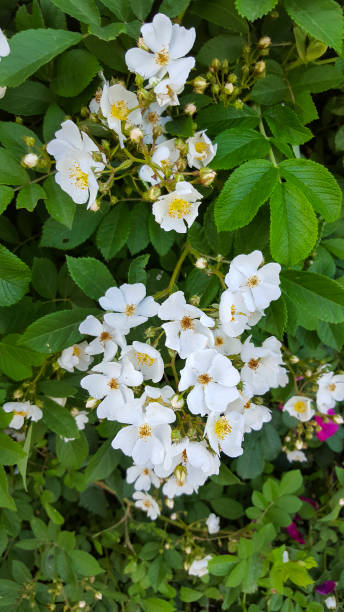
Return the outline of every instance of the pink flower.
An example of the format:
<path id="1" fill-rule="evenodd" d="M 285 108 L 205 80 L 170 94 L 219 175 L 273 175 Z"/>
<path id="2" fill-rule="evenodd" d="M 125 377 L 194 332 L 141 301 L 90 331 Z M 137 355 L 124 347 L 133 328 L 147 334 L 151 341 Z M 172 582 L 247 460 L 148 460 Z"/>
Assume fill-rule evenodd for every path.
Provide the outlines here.
<path id="1" fill-rule="evenodd" d="M 305 541 L 302 535 L 298 529 L 295 522 L 293 521 L 286 529 L 287 532 L 291 538 L 300 544 L 305 544 Z"/>
<path id="2" fill-rule="evenodd" d="M 327 422 L 326 422 L 319 416 L 315 416 L 314 418 L 317 424 L 317 425 L 321 427 L 321 430 L 315 433 L 317 437 L 320 441 L 324 441 L 329 438 L 333 436 L 337 431 L 339 426 L 338 424 L 331 421 Z"/>

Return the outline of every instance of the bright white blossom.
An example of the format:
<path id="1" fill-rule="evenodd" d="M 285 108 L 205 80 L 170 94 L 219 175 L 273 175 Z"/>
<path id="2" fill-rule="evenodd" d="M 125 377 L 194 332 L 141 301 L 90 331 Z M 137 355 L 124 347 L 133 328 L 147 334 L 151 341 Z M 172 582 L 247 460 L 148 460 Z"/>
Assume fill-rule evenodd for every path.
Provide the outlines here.
<path id="1" fill-rule="evenodd" d="M 119 139 L 121 148 L 123 149 L 125 137 L 122 131 L 122 121 L 129 121 L 135 125 L 142 125 L 142 116 L 137 96 L 132 92 L 126 89 L 120 84 L 109 86 L 105 83 L 100 101 L 100 107 L 102 112 L 108 123 L 109 128 L 115 131 Z"/>
<path id="2" fill-rule="evenodd" d="M 332 372 L 328 372 L 321 376 L 318 381 L 318 388 L 316 397 L 317 407 L 320 412 L 327 413 L 329 408 L 334 408 L 337 401 L 344 401 L 344 374 L 335 374 Z"/>
<path id="3" fill-rule="evenodd" d="M 230 457 L 236 457 L 243 454 L 242 444 L 244 432 L 244 419 L 243 415 L 235 411 L 228 411 L 221 415 L 216 412 L 211 412 L 208 417 L 204 433 L 208 439 L 211 447 L 218 454 L 222 451 Z"/>
<path id="4" fill-rule="evenodd" d="M 206 521 L 206 524 L 208 529 L 208 533 L 211 534 L 215 534 L 219 532 L 220 528 L 220 518 L 216 515 L 214 513 L 210 513 Z"/>
<path id="5" fill-rule="evenodd" d="M 189 575 L 198 576 L 196 577 L 201 577 L 207 574 L 208 574 L 208 564 L 209 560 L 213 557 L 210 555 L 208 555 L 203 558 L 198 560 L 194 560 L 191 564 L 188 571 Z"/>
<path id="6" fill-rule="evenodd" d="M 156 220 L 165 231 L 174 230 L 179 233 L 186 233 L 188 228 L 192 225 L 198 214 L 198 209 L 203 196 L 189 183 L 185 181 L 181 181 L 176 184 L 175 191 L 159 197 L 157 201 L 153 203 L 152 211 Z"/>
<path id="7" fill-rule="evenodd" d="M 144 45 L 149 48 L 151 52 L 148 52 L 141 48 L 133 48 L 127 51 L 125 59 L 129 70 L 137 73 L 147 79 L 153 77 L 162 78 L 167 72 L 172 82 L 177 83 L 184 84 L 188 77 L 190 70 L 194 67 L 195 61 L 193 57 L 184 57 L 191 49 L 194 43 L 196 35 L 194 27 L 188 30 L 176 24 L 172 24 L 171 20 L 166 15 L 158 13 L 153 19 L 152 23 L 144 24 L 141 28 L 141 32 Z"/>
<path id="8" fill-rule="evenodd" d="M 228 407 L 228 411 L 236 411 L 241 413 L 244 418 L 244 432 L 247 433 L 251 432 L 252 430 L 257 431 L 261 429 L 265 423 L 270 421 L 272 417 L 271 414 L 271 410 L 261 404 L 255 404 L 251 397 L 249 397 L 243 393 L 240 393 L 240 397 L 231 403 Z"/>
<path id="9" fill-rule="evenodd" d="M 179 390 L 183 391 L 192 386 L 193 388 L 187 396 L 187 401 L 188 407 L 191 413 L 205 415 L 210 411 L 214 411 L 220 413 L 225 411 L 229 403 L 239 397 L 239 392 L 236 386 L 240 380 L 240 374 L 232 365 L 230 360 L 213 349 L 204 349 L 191 354 L 186 360 L 185 367 L 181 370 L 180 375 Z"/>
<path id="10" fill-rule="evenodd" d="M 242 343 L 238 338 L 234 338 L 227 335 L 223 326 L 221 325 L 214 330 L 213 329 L 214 343 L 214 347 L 217 351 L 223 355 L 229 356 L 239 354 L 242 348 Z"/>
<path id="11" fill-rule="evenodd" d="M 241 373 L 242 380 L 251 394 L 264 394 L 271 388 L 275 388 L 280 386 L 284 387 L 288 382 L 288 376 L 284 367 L 282 367 L 283 363 L 281 352 L 281 343 L 274 337 L 269 337 L 263 342 L 262 347 L 255 347 L 251 341 L 251 337 L 248 337 L 243 345 L 241 353 L 241 358 L 244 363 Z"/>
<path id="12" fill-rule="evenodd" d="M 303 422 L 309 421 L 314 415 L 314 411 L 312 408 L 312 401 L 310 398 L 303 396 L 293 396 L 286 402 L 284 406 L 284 410 L 288 412 L 292 416 Z"/>
<path id="13" fill-rule="evenodd" d="M 231 337 L 236 337 L 242 334 L 244 330 L 248 329 L 250 325 L 255 325 L 260 317 L 260 313 L 254 313 L 254 317 L 252 319 L 252 314 L 248 309 L 244 300 L 242 293 L 238 292 L 234 293 L 228 289 L 223 292 L 220 299 L 219 312 L 219 316 L 224 332 Z"/>
<path id="14" fill-rule="evenodd" d="M 134 341 L 132 345 L 128 346 L 122 353 L 121 360 L 129 360 L 133 365 L 136 370 L 141 372 L 143 376 L 143 380 L 151 380 L 155 383 L 159 382 L 163 376 L 164 372 L 164 362 L 158 350 L 148 344 L 136 341 Z"/>
<path id="15" fill-rule="evenodd" d="M 128 468 L 126 474 L 126 479 L 129 484 L 134 484 L 135 490 L 148 491 L 152 485 L 158 488 L 160 485 L 160 479 L 156 475 L 152 469 L 152 464 L 150 463 L 145 466 L 140 466 L 134 465 Z"/>
<path id="16" fill-rule="evenodd" d="M 154 92 L 156 95 L 157 102 L 160 107 L 171 106 L 175 106 L 179 105 L 178 93 L 179 95 L 184 89 L 184 83 L 174 83 L 171 79 L 165 78 L 158 83 L 154 88 Z"/>
<path id="17" fill-rule="evenodd" d="M 124 284 L 119 287 L 112 287 L 107 290 L 104 296 L 99 299 L 100 306 L 105 310 L 114 312 L 109 313 L 104 316 L 105 323 L 120 330 L 125 334 L 132 328 L 146 322 L 148 318 L 156 315 L 159 307 L 152 297 L 146 297 L 146 289 L 143 283 L 136 283 L 132 284 Z"/>
<path id="18" fill-rule="evenodd" d="M 151 161 L 160 169 L 154 169 L 150 166 L 146 164 L 140 167 L 139 174 L 140 179 L 154 185 L 165 179 L 166 172 L 170 173 L 171 178 L 176 169 L 176 164 L 180 154 L 179 150 L 175 146 L 175 139 L 170 139 L 172 140 L 165 141 L 156 147 L 151 157 Z"/>
<path id="19" fill-rule="evenodd" d="M 10 51 L 10 47 L 7 38 L 4 33 L 2 29 L 0 27 L 0 62 L 2 57 L 5 57 L 9 55 Z"/>
<path id="20" fill-rule="evenodd" d="M 256 250 L 247 255 L 242 254 L 235 257 L 232 261 L 228 272 L 225 278 L 226 285 L 232 292 L 241 291 L 245 303 L 249 311 L 262 310 L 268 307 L 271 301 L 278 299 L 281 295 L 279 275 L 281 267 L 278 263 L 269 263 L 262 266 L 264 260 L 261 251 Z"/>
<path id="21" fill-rule="evenodd" d="M 148 494 L 141 491 L 135 491 L 133 495 L 133 499 L 135 500 L 135 506 L 140 509 L 147 513 L 147 515 L 150 519 L 155 520 L 160 514 L 160 509 L 158 504 L 151 495 Z"/>
<path id="22" fill-rule="evenodd" d="M 197 132 L 191 137 L 187 139 L 188 149 L 187 158 L 189 167 L 194 167 L 198 169 L 205 167 L 212 161 L 215 156 L 217 149 L 217 144 L 213 144 L 207 135 L 205 130 Z"/>
<path id="23" fill-rule="evenodd" d="M 166 116 L 162 117 L 162 113 L 163 113 L 166 107 L 162 108 L 162 106 L 156 102 L 154 102 L 147 108 L 143 114 L 142 119 L 143 142 L 146 144 L 152 144 L 153 140 L 153 134 L 154 128 L 160 127 L 163 133 L 165 131 L 164 127 L 167 122 L 172 120 L 170 116 Z M 163 141 L 164 138 L 161 134 L 155 141 L 155 143 L 159 143 Z"/>
<path id="24" fill-rule="evenodd" d="M 299 450 L 295 450 L 291 451 L 287 451 L 286 453 L 288 461 L 291 462 L 297 461 L 298 462 L 305 462 L 307 461 L 307 457 L 303 451 Z"/>
<path id="25" fill-rule="evenodd" d="M 90 355 L 97 355 L 103 353 L 105 362 L 113 359 L 116 354 L 118 349 L 118 345 L 123 349 L 126 345 L 125 337 L 122 332 L 113 327 L 101 322 L 95 317 L 90 315 L 80 324 L 79 329 L 80 333 L 87 334 L 95 337 L 95 339 L 89 343 L 85 350 L 86 353 Z"/>
<path id="26" fill-rule="evenodd" d="M 337 608 L 337 602 L 335 596 L 331 595 L 324 600 L 324 602 L 327 608 L 331 610 L 336 610 Z"/>
<path id="27" fill-rule="evenodd" d="M 88 342 L 82 342 L 82 343 L 74 345 L 63 350 L 60 356 L 57 360 L 59 366 L 69 372 L 74 372 L 74 368 L 80 371 L 87 371 L 93 359 L 86 350 L 88 347 Z"/>
<path id="28" fill-rule="evenodd" d="M 28 401 L 23 402 L 6 402 L 3 406 L 3 410 L 7 413 L 13 413 L 13 417 L 9 424 L 9 427 L 18 430 L 22 427 L 26 418 L 34 422 L 38 421 L 42 418 L 43 414 L 40 408 L 36 405 L 32 404 Z"/>

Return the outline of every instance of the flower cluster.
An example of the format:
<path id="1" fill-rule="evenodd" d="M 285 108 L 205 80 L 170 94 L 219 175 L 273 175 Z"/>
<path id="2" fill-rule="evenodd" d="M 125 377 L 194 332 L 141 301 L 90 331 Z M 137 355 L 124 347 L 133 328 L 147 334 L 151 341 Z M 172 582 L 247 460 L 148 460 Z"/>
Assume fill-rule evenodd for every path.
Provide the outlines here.
<path id="1" fill-rule="evenodd" d="M 138 163 L 137 173 L 143 187 L 148 188 L 143 198 L 153 202 L 152 211 L 156 220 L 165 231 L 173 230 L 184 234 L 195 220 L 203 196 L 191 183 L 208 185 L 214 180 L 216 173 L 207 167 L 216 154 L 217 145 L 213 144 L 204 131 L 195 131 L 196 127 L 192 123 L 194 134 L 185 140 L 165 137 L 165 124 L 173 118 L 168 113 L 168 108 L 179 105 L 178 95 L 184 90 L 190 71 L 195 63 L 194 57 L 185 57 L 195 42 L 195 28 L 188 29 L 173 23 L 165 14 L 157 14 L 151 23 L 142 25 L 139 47 L 127 50 L 125 58 L 129 71 L 136 73 L 137 93 L 126 88 L 122 82 L 108 83 L 102 75 L 103 85 L 90 104 L 91 118 L 100 122 L 118 139 L 120 149 L 104 150 L 70 120 L 65 121 L 47 146 L 48 153 L 56 158 L 56 171 L 55 180 L 72 198 L 78 204 L 88 203 L 88 209 L 97 210 L 100 204 L 96 200 L 99 188 L 103 195 L 111 191 L 112 184 L 134 163 Z M 125 147 L 128 136 L 130 144 L 135 146 L 134 154 Z M 106 177 L 106 181 L 98 184 L 99 177 Z M 185 180 L 188 175 L 192 175 L 192 180 Z"/>
<path id="2" fill-rule="evenodd" d="M 265 394 L 272 387 L 285 386 L 288 380 L 281 353 L 281 343 L 274 337 L 267 338 L 259 348 L 254 345 L 250 335 L 243 341 L 242 337 L 263 315 L 266 307 L 280 296 L 279 279 L 280 265 L 273 263 L 263 264 L 262 253 L 255 251 L 248 255 L 239 255 L 232 260 L 225 282 L 228 287 L 222 294 L 219 305 L 215 304 L 205 313 L 202 309 L 187 303 L 182 291 L 175 291 L 160 304 L 146 294 L 145 285 L 138 283 L 109 288 L 99 302 L 105 312 L 101 321 L 90 314 L 80 325 L 80 332 L 93 337 L 90 343 L 84 342 L 64 350 L 57 363 L 68 371 L 86 371 L 94 358 L 89 372 L 81 380 L 81 385 L 89 394 L 88 405 L 95 404 L 98 418 L 123 424 L 111 444 L 133 459 L 134 463 L 127 471 L 127 481 L 134 484 L 136 505 L 145 510 L 153 520 L 161 510 L 156 499 L 148 493 L 152 485 L 157 488 L 161 485 L 164 496 L 170 500 L 178 495 L 195 493 L 208 477 L 219 472 L 221 452 L 230 457 L 242 455 L 244 435 L 259 429 L 271 419 L 271 411 L 257 395 Z M 133 331 L 153 317 L 157 325 L 146 328 L 146 342 L 133 339 Z M 217 517 L 210 517 L 208 527 L 212 534 L 218 530 Z"/>

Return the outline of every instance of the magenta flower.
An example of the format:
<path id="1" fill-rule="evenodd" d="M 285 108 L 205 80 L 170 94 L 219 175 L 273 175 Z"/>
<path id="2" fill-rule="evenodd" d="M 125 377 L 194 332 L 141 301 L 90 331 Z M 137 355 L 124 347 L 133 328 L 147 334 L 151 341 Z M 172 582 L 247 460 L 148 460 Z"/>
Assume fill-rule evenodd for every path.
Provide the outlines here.
<path id="1" fill-rule="evenodd" d="M 316 587 L 316 591 L 322 595 L 327 595 L 333 592 L 336 587 L 337 583 L 333 580 L 329 580 Z"/>
<path id="2" fill-rule="evenodd" d="M 321 430 L 316 432 L 316 436 L 320 441 L 324 441 L 329 438 L 333 436 L 337 431 L 339 426 L 338 424 L 331 421 L 327 422 L 326 422 L 319 416 L 315 416 L 314 418 L 317 424 L 317 425 L 321 427 Z"/>
<path id="3" fill-rule="evenodd" d="M 305 544 L 305 541 L 302 535 L 298 529 L 295 522 L 293 521 L 286 529 L 287 532 L 291 538 L 300 544 Z"/>

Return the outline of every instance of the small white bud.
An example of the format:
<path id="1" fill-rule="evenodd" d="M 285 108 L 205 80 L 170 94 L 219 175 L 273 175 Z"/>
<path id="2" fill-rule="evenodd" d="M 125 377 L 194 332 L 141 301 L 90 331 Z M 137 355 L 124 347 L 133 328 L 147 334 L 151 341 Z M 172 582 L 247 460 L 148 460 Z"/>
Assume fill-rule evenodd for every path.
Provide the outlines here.
<path id="1" fill-rule="evenodd" d="M 165 501 L 166 506 L 171 509 L 173 509 L 174 505 L 174 500 L 169 498 L 166 498 Z"/>
<path id="2" fill-rule="evenodd" d="M 30 168 L 34 168 L 37 164 L 39 160 L 39 157 L 34 153 L 29 153 L 25 155 L 22 160 L 22 164 L 26 167 Z"/>
<path id="3" fill-rule="evenodd" d="M 175 513 L 172 513 L 170 517 L 172 521 L 173 520 L 176 520 L 177 518 L 177 513 L 173 512 Z"/>
<path id="4" fill-rule="evenodd" d="M 190 555 L 192 551 L 191 547 L 189 546 L 188 545 L 185 549 L 185 554 Z"/>
<path id="5" fill-rule="evenodd" d="M 234 86 L 233 83 L 229 82 L 227 82 L 224 87 L 225 92 L 226 94 L 231 95 L 232 94 L 234 90 Z"/>
<path id="6" fill-rule="evenodd" d="M 295 364 L 299 362 L 300 361 L 298 357 L 296 355 L 292 355 L 290 358 L 290 362 Z"/>
<path id="7" fill-rule="evenodd" d="M 192 103 L 188 104 L 184 107 L 184 113 L 190 116 L 191 116 L 196 113 L 197 109 L 196 105 Z"/>
<path id="8" fill-rule="evenodd" d="M 312 376 L 312 372 L 309 368 L 308 370 L 306 370 L 305 374 L 308 378 Z"/>
<path id="9" fill-rule="evenodd" d="M 179 409 L 183 408 L 184 404 L 184 399 L 177 394 L 175 394 L 171 399 L 171 405 L 173 409 Z"/>
<path id="10" fill-rule="evenodd" d="M 201 269 L 205 269 L 207 266 L 207 259 L 203 257 L 201 257 L 197 259 L 195 263 L 195 267 Z"/>
<path id="11" fill-rule="evenodd" d="M 102 596 L 103 597 L 101 592 L 96 592 L 94 596 L 95 596 L 95 599 L 100 600 L 102 600 Z"/>
<path id="12" fill-rule="evenodd" d="M 82 609 L 86 607 L 86 602 L 83 600 L 81 600 L 80 602 L 79 600 L 78 607 Z"/>
<path id="13" fill-rule="evenodd" d="M 98 403 L 98 400 L 91 397 L 86 401 L 85 407 L 88 408 L 92 409 L 96 407 Z"/>
<path id="14" fill-rule="evenodd" d="M 300 440 L 296 440 L 295 446 L 297 450 L 301 450 L 303 447 L 303 442 Z"/>
<path id="15" fill-rule="evenodd" d="M 344 498 L 340 498 L 338 502 L 339 506 L 343 507 L 344 505 Z"/>
<path id="16" fill-rule="evenodd" d="M 143 133 L 141 129 L 137 127 L 134 127 L 130 132 L 129 137 L 131 141 L 135 143 L 139 143 L 143 138 Z"/>
<path id="17" fill-rule="evenodd" d="M 338 414 L 336 414 L 335 416 L 334 414 L 333 421 L 337 424 L 343 424 L 344 420 L 342 416 Z"/>

